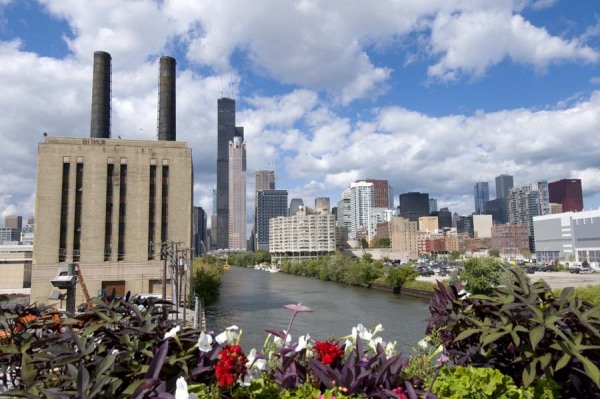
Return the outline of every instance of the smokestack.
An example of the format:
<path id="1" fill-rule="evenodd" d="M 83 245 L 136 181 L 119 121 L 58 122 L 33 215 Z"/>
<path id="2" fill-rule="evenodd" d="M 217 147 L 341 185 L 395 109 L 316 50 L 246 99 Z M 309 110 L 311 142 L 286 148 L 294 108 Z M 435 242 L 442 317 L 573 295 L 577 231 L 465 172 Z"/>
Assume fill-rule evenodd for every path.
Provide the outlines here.
<path id="1" fill-rule="evenodd" d="M 176 60 L 171 57 L 164 56 L 160 58 L 159 87 L 159 98 L 158 121 L 158 140 L 176 141 L 176 89 L 175 74 Z"/>
<path id="2" fill-rule="evenodd" d="M 111 72 L 111 57 L 109 53 L 102 51 L 94 52 L 93 78 L 92 97 L 91 124 L 90 137 L 95 138 L 110 138 L 110 130 Z"/>

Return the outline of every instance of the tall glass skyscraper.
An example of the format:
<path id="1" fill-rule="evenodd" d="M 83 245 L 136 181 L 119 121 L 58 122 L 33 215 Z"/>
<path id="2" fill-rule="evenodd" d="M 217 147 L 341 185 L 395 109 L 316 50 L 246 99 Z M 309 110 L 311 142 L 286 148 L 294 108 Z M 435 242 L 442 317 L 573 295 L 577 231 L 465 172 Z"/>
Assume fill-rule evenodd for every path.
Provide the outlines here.
<path id="1" fill-rule="evenodd" d="M 236 135 L 229 144 L 229 221 L 229 233 L 228 248 L 235 250 L 247 250 L 246 231 L 246 145 L 242 137 Z"/>
<path id="2" fill-rule="evenodd" d="M 216 229 L 217 249 L 227 249 L 229 246 L 229 143 L 233 141 L 234 136 L 240 136 L 243 140 L 243 127 L 235 127 L 235 100 L 230 98 L 220 98 L 218 101 L 218 135 L 217 140 L 218 144 L 217 155 L 217 190 L 216 194 L 217 214 L 217 226 L 212 225 L 210 229 Z"/>
<path id="3" fill-rule="evenodd" d="M 489 187 L 488 182 L 477 182 L 474 186 L 474 196 L 475 214 L 485 214 L 485 203 L 489 201 Z"/>

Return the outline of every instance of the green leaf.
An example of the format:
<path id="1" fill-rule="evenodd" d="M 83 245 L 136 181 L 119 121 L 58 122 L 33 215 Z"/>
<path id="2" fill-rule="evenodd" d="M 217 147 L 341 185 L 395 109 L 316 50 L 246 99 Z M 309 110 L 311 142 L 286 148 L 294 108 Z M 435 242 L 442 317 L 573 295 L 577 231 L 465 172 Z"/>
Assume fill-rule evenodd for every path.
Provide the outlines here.
<path id="1" fill-rule="evenodd" d="M 561 369 L 567 365 L 571 358 L 572 357 L 568 354 L 564 354 L 558 361 L 555 366 L 555 372 Z"/>
<path id="2" fill-rule="evenodd" d="M 112 367 L 116 358 L 116 354 L 112 354 L 107 356 L 103 359 L 98 367 L 94 372 L 95 376 L 99 376 L 105 372 L 110 368 Z"/>
<path id="3" fill-rule="evenodd" d="M 552 355 L 551 353 L 546 353 L 546 354 L 540 357 L 539 359 L 540 367 L 543 369 L 545 369 L 551 361 Z"/>
<path id="4" fill-rule="evenodd" d="M 542 339 L 544 335 L 545 331 L 545 327 L 542 325 L 538 325 L 530 330 L 529 332 L 529 336 L 531 343 L 533 349 L 535 350 L 537 346 Z"/>
<path id="5" fill-rule="evenodd" d="M 583 363 L 585 372 L 596 385 L 598 387 L 600 387 L 600 371 L 596 365 L 586 357 L 578 353 L 575 353 L 575 356 Z"/>
<path id="6" fill-rule="evenodd" d="M 523 385 L 526 388 L 530 386 L 534 380 L 536 376 L 536 369 L 537 359 L 534 360 L 526 365 L 522 373 Z"/>
<path id="7" fill-rule="evenodd" d="M 469 337 L 470 336 L 477 333 L 481 333 L 481 330 L 479 329 L 468 329 L 459 334 L 455 339 L 455 341 L 459 341 Z"/>
<path id="8" fill-rule="evenodd" d="M 496 332 L 487 334 L 481 338 L 481 341 L 483 345 L 487 345 L 492 342 L 493 342 L 509 333 L 510 332 L 504 331 L 500 331 L 502 332 Z"/>

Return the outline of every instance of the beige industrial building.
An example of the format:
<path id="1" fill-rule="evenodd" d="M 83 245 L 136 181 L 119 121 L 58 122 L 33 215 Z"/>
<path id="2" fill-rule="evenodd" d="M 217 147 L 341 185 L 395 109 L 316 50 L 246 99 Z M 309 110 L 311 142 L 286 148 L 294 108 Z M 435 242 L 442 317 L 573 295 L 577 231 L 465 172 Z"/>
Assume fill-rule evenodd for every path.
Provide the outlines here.
<path id="1" fill-rule="evenodd" d="M 36 224 L 31 292 L 31 302 L 45 303 L 53 288 L 50 281 L 57 273 L 58 268 L 72 262 L 79 262 L 90 295 L 95 296 L 104 289 L 110 293 L 114 287 L 118 294 L 160 292 L 162 284 L 161 242 L 176 241 L 189 248 L 191 241 L 192 179 L 192 154 L 186 143 L 174 141 L 139 141 L 87 138 L 68 138 L 48 137 L 38 148 L 36 195 Z M 82 303 L 81 289 L 77 289 L 77 303 Z"/>
<path id="2" fill-rule="evenodd" d="M 392 250 L 393 253 L 400 254 L 393 259 L 400 259 L 403 261 L 413 260 L 418 258 L 418 223 L 402 217 L 396 216 L 391 218 L 389 224 L 389 228 Z"/>
<path id="3" fill-rule="evenodd" d="M 313 214 L 303 215 L 299 211 L 297 216 L 282 217 L 282 216 L 269 219 L 269 250 L 273 262 L 277 262 L 285 258 L 292 259 L 308 259 L 333 254 L 336 249 L 336 224 L 334 215 Z"/>
<path id="4" fill-rule="evenodd" d="M 2 278 L 0 281 L 0 292 L 13 292 L 10 290 L 17 290 L 17 292 L 22 289 L 29 288 L 31 283 L 31 274 L 33 246 L 29 245 L 0 245 L 0 274 Z"/>

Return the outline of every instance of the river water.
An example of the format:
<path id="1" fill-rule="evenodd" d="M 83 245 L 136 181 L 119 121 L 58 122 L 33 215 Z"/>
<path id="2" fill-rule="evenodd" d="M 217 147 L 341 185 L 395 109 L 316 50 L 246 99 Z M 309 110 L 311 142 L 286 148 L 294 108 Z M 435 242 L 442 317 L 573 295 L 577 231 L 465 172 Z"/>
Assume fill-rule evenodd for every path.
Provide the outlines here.
<path id="1" fill-rule="evenodd" d="M 385 342 L 396 341 L 398 350 L 408 354 L 418 341 L 424 337 L 428 314 L 428 302 L 385 292 L 327 282 L 315 279 L 233 266 L 224 272 L 219 300 L 206 308 L 207 330 L 219 333 L 229 326 L 236 325 L 243 331 L 241 343 L 245 350 L 253 348 L 260 350 L 267 335 L 265 328 L 286 329 L 293 313 L 283 305 L 300 303 L 311 308 L 314 312 L 300 313 L 296 316 L 290 332 L 296 342 L 298 336 L 310 333 L 311 338 L 319 340 L 349 335 L 353 327 L 360 323 L 370 330 L 374 329 L 377 324 L 382 324 L 385 330 L 378 334 Z"/>

